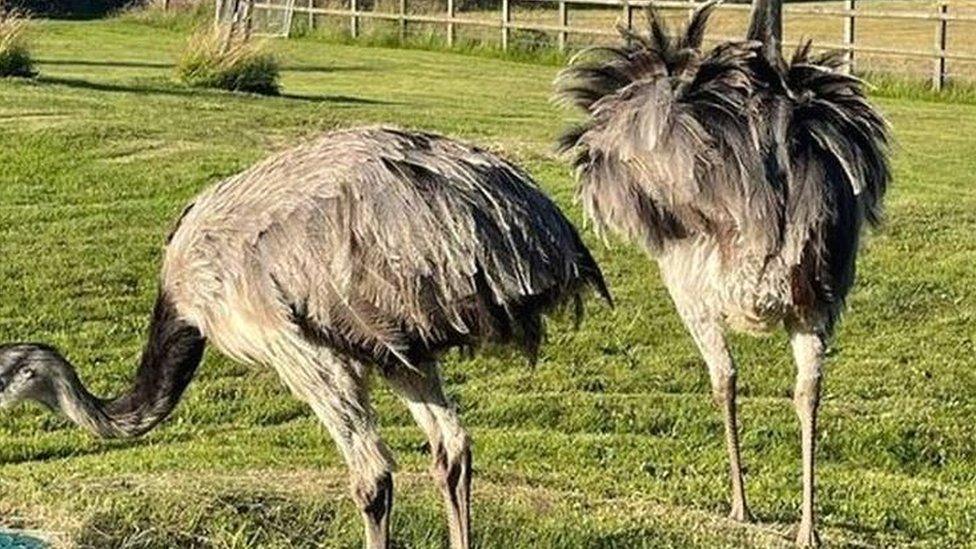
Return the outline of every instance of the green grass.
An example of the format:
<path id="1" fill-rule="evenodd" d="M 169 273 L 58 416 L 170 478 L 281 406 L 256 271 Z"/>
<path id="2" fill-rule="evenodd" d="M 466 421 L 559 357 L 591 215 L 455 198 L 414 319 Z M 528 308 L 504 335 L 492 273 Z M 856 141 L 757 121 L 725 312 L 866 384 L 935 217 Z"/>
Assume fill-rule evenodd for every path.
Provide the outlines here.
<path id="1" fill-rule="evenodd" d="M 581 222 L 567 165 L 550 151 L 553 138 L 570 117 L 547 102 L 556 67 L 445 53 L 333 45 L 307 38 L 274 44 L 283 65 L 281 97 L 269 98 L 192 89 L 171 83 L 173 64 L 186 40 L 186 33 L 117 21 L 39 23 L 35 45 L 41 78 L 0 83 L 0 340 L 44 340 L 64 348 L 96 392 L 106 395 L 122 392 L 140 354 L 165 234 L 192 195 L 271 152 L 333 127 L 388 122 L 456 135 L 503 153 L 527 167 L 575 221 Z M 785 337 L 737 338 L 748 496 L 761 525 L 742 527 L 727 521 L 726 460 L 720 418 L 711 405 L 705 368 L 674 312 L 652 263 L 629 245 L 604 246 L 585 235 L 603 265 L 619 305 L 613 312 L 596 302 L 579 332 L 559 321 L 534 370 L 517 360 L 449 358 L 444 373 L 475 441 L 475 542 L 484 547 L 780 546 L 798 515 L 800 488 L 797 426 L 789 396 L 793 370 Z M 878 99 L 897 131 L 896 175 L 886 230 L 867 239 L 851 307 L 833 345 L 826 374 L 819 470 L 823 535 L 831 545 L 966 545 L 976 537 L 976 265 L 975 105 L 894 95 Z M 173 418 L 146 438 L 127 442 L 99 442 L 38 407 L 23 407 L 0 415 L 0 519 L 6 525 L 59 531 L 62 542 L 89 546 L 356 547 L 362 542 L 358 514 L 346 497 L 343 465 L 326 433 L 268 369 L 242 367 L 211 352 Z M 375 395 L 387 438 L 399 459 L 394 537 L 402 547 L 439 547 L 446 538 L 438 494 L 427 480 L 423 436 L 388 391 L 378 385 Z"/>

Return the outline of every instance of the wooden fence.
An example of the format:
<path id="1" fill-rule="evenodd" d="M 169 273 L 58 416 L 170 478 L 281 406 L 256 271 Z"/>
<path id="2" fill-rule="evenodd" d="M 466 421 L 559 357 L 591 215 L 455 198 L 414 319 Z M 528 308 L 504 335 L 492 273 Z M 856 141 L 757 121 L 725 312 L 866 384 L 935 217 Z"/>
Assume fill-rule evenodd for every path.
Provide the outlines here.
<path id="1" fill-rule="evenodd" d="M 976 23 L 976 13 L 964 14 L 949 12 L 949 2 L 944 0 L 931 3 L 932 9 L 904 11 L 863 9 L 860 4 L 865 0 L 836 0 L 836 6 L 822 2 L 812 6 L 800 4 L 788 5 L 785 10 L 786 23 L 794 16 L 814 16 L 836 20 L 843 28 L 843 39 L 839 42 L 817 40 L 819 48 L 838 49 L 846 52 L 849 68 L 856 68 L 858 56 L 866 54 L 906 59 L 926 60 L 931 63 L 931 80 L 933 89 L 940 90 L 946 85 L 949 61 L 976 63 L 976 51 L 957 53 L 949 51 L 949 23 Z M 306 14 L 309 25 L 314 27 L 316 16 L 348 18 L 348 32 L 354 39 L 360 35 L 362 20 L 382 20 L 396 22 L 402 39 L 406 35 L 408 24 L 413 23 L 442 26 L 447 46 L 454 46 L 458 27 L 471 26 L 497 30 L 497 43 L 503 49 L 511 48 L 513 31 L 526 31 L 556 36 L 554 46 L 563 52 L 570 47 L 569 40 L 571 36 L 584 36 L 610 38 L 619 36 L 611 23 L 605 21 L 599 24 L 571 25 L 570 11 L 597 8 L 620 10 L 617 23 L 632 29 L 635 21 L 635 15 L 646 8 L 651 0 L 518 0 L 519 5 L 536 4 L 554 7 L 558 18 L 555 24 L 515 21 L 512 16 L 513 0 L 500 0 L 496 17 L 462 17 L 455 10 L 455 0 L 446 0 L 446 10 L 442 13 L 412 13 L 408 11 L 407 0 L 397 0 L 397 11 L 380 11 L 376 9 L 361 9 L 357 0 L 348 0 L 348 9 L 317 7 L 314 0 L 285 0 L 281 4 L 270 0 L 260 0 L 253 9 L 269 12 L 287 12 L 289 31 L 292 12 Z M 934 46 L 930 49 L 886 47 L 859 43 L 859 23 L 867 20 L 883 20 L 897 23 L 910 21 L 930 23 Z M 696 5 L 695 0 L 671 1 L 654 1 L 656 7 L 663 10 L 683 10 L 690 13 Z M 747 12 L 752 8 L 746 4 L 722 4 L 720 10 Z M 709 35 L 709 40 L 724 40 L 742 37 Z M 976 40 L 976 31 L 969 33 Z"/>

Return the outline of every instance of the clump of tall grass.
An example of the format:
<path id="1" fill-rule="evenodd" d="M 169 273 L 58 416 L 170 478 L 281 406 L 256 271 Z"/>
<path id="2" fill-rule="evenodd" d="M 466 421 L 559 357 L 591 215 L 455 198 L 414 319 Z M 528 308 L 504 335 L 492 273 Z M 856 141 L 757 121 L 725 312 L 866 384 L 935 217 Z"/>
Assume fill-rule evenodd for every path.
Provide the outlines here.
<path id="1" fill-rule="evenodd" d="M 27 37 L 28 19 L 25 13 L 16 9 L 7 9 L 0 1 L 0 77 L 27 77 L 35 75 Z"/>
<path id="2" fill-rule="evenodd" d="M 275 56 L 267 50 L 265 43 L 231 36 L 206 29 L 202 29 L 191 36 L 187 46 L 176 65 L 177 78 L 189 86 L 211 88 L 274 95 L 279 92 L 279 63 Z"/>

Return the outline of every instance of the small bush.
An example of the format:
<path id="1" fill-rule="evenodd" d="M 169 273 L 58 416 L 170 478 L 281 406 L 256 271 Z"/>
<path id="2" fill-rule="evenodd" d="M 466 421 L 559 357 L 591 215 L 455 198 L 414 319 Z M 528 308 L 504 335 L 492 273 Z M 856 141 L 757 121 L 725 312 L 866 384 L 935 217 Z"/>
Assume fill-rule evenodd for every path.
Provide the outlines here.
<path id="1" fill-rule="evenodd" d="M 189 86 L 211 88 L 274 95 L 279 92 L 279 64 L 274 55 L 267 51 L 263 43 L 254 41 L 232 40 L 229 44 L 218 34 L 209 30 L 202 30 L 192 36 L 176 67 L 177 78 Z"/>
<path id="2" fill-rule="evenodd" d="M 19 10 L 6 10 L 0 2 L 0 77 L 9 77 L 13 76 L 28 77 L 34 75 L 33 65 L 26 36 L 28 21 L 24 13 Z"/>

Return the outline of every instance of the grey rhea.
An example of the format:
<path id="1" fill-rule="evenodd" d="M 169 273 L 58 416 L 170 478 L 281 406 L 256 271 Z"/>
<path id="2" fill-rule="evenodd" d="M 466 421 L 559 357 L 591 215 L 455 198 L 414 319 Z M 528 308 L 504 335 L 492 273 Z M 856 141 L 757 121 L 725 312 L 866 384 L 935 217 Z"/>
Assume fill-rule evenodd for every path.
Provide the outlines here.
<path id="1" fill-rule="evenodd" d="M 578 56 L 557 78 L 557 99 L 582 109 L 588 117 L 561 137 L 560 148 L 573 153 L 579 181 L 578 194 L 587 215 L 602 230 L 609 229 L 639 244 L 654 257 L 678 312 L 708 365 L 714 399 L 723 412 L 731 473 L 731 518 L 742 521 L 751 519 L 744 493 L 736 419 L 736 370 L 725 339 L 728 328 L 760 333 L 783 325 L 788 331 L 798 371 L 793 401 L 801 424 L 803 493 L 802 516 L 795 539 L 802 545 L 818 544 L 814 515 L 814 449 L 822 363 L 826 346 L 854 280 L 858 242 L 864 221 L 876 225 L 889 179 L 887 123 L 865 98 L 862 81 L 843 72 L 839 54 L 811 55 L 809 43 L 800 47 L 788 63 L 781 54 L 781 0 L 755 0 L 747 40 L 725 42 L 706 50 L 702 46 L 706 23 L 716 4 L 708 1 L 697 9 L 683 32 L 671 33 L 653 9 L 649 10 L 650 30 L 646 36 L 624 32 L 627 45 L 592 49 Z"/>
<path id="2" fill-rule="evenodd" d="M 337 131 L 271 158 L 206 190 L 186 209 L 166 247 L 149 339 L 131 392 L 114 400 L 97 399 L 83 387 L 72 366 L 53 348 L 38 344 L 13 344 L 0 347 L 0 400 L 5 406 L 28 397 L 60 410 L 76 423 L 106 438 L 136 436 L 149 430 L 171 413 L 201 360 L 205 340 L 231 358 L 273 366 L 293 393 L 309 404 L 334 439 L 350 468 L 352 495 L 362 511 L 369 547 L 388 547 L 394 461 L 380 437 L 365 378 L 374 367 L 404 401 L 428 438 L 433 459 L 432 472 L 445 498 L 452 547 L 469 547 L 470 442 L 442 388 L 436 360 L 448 348 L 486 343 L 515 344 L 534 357 L 543 335 L 543 315 L 570 300 L 581 315 L 583 294 L 592 287 L 610 302 L 602 274 L 572 225 L 523 171 L 487 152 L 437 136 L 379 128 Z"/>

